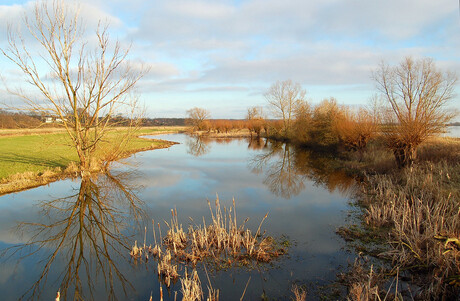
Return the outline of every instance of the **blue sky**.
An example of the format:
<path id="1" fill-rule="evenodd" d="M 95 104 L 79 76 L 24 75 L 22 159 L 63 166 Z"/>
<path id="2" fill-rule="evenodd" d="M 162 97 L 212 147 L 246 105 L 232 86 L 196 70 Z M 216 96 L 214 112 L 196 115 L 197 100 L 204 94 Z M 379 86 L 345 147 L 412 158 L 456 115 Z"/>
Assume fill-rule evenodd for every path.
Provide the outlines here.
<path id="1" fill-rule="evenodd" d="M 389 0 L 385 1 L 363 0 L 205 0 L 201 1 L 189 0 L 121 1 L 81 0 L 81 15 L 87 22 L 88 31 L 94 26 L 97 19 L 109 20 L 113 37 L 127 44 L 132 43 L 130 59 L 142 62 L 151 68 L 151 72 L 139 84 L 140 100 L 146 105 L 148 117 L 184 117 L 187 109 L 197 106 L 208 109 L 214 118 L 243 118 L 248 107 L 265 105 L 264 93 L 274 81 L 290 79 L 301 84 L 307 91 L 307 96 L 313 104 L 334 96 L 341 105 L 366 105 L 376 90 L 370 75 L 382 60 L 394 65 L 409 55 L 416 57 L 432 57 L 439 68 L 460 73 L 460 25 L 459 4 L 458 0 Z M 22 15 L 32 7 L 32 1 L 0 1 L 0 47 L 5 47 L 7 23 L 19 23 Z M 17 78 L 17 70 L 2 57 L 0 73 L 5 80 Z M 451 106 L 460 109 L 460 99 L 457 95 Z"/>

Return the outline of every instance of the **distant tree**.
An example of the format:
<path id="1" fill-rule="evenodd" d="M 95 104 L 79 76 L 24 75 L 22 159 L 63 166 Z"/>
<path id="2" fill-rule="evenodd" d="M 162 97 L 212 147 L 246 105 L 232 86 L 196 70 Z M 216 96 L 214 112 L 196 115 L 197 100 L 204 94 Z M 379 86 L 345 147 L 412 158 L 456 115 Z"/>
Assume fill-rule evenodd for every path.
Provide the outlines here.
<path id="1" fill-rule="evenodd" d="M 353 111 L 346 108 L 342 108 L 334 121 L 334 128 L 338 135 L 340 143 L 348 149 L 351 150 L 356 151 L 362 156 L 370 139 L 371 139 L 376 135 L 378 124 L 375 123 L 374 116 L 366 109 L 362 108 L 357 111 Z"/>
<path id="2" fill-rule="evenodd" d="M 211 116 L 209 111 L 203 108 L 202 108 L 195 107 L 187 111 L 187 118 L 186 123 L 191 126 L 196 130 L 206 130 L 210 127 L 208 120 Z"/>
<path id="3" fill-rule="evenodd" d="M 27 80 L 38 92 L 41 97 L 24 93 L 22 89 L 10 92 L 21 98 L 27 104 L 27 109 L 36 113 L 50 113 L 55 118 L 59 118 L 75 149 L 80 161 L 80 169 L 85 176 L 93 169 L 100 170 L 102 164 L 116 157 L 130 136 L 129 134 L 118 141 L 117 147 L 112 146 L 109 155 L 105 149 L 103 158 L 99 157 L 101 147 L 101 143 L 109 130 L 111 117 L 115 116 L 118 111 L 135 116 L 137 112 L 137 99 L 131 95 L 135 85 L 147 70 L 133 67 L 127 60 L 129 49 L 123 50 L 119 42 L 111 43 L 107 26 L 101 25 L 96 29 L 94 47 L 91 47 L 85 32 L 85 25 L 79 15 L 79 9 L 60 0 L 36 2 L 33 15 L 24 17 L 24 26 L 34 41 L 29 42 L 22 34 L 9 28 L 8 33 L 8 47 L 0 51 L 18 67 Z M 132 121 L 138 120 L 131 117 Z"/>
<path id="4" fill-rule="evenodd" d="M 333 147 L 337 146 L 339 142 L 339 138 L 335 126 L 337 118 L 340 116 L 341 108 L 337 104 L 337 102 L 335 98 L 332 97 L 328 99 L 325 99 L 319 104 L 314 108 L 312 115 L 312 123 L 310 133 L 311 138 L 311 142 L 316 145 L 324 147 Z"/>
<path id="5" fill-rule="evenodd" d="M 246 120 L 247 120 L 246 124 L 252 138 L 252 134 L 255 133 L 257 138 L 260 138 L 262 130 L 264 127 L 265 123 L 265 119 L 263 115 L 263 111 L 262 107 L 258 107 L 254 106 L 255 107 L 249 107 L 247 111 Z"/>
<path id="6" fill-rule="evenodd" d="M 311 139 L 310 133 L 312 126 L 312 110 L 310 104 L 306 101 L 300 101 L 297 105 L 294 116 L 295 118 L 293 126 L 293 130 L 295 134 L 294 138 L 297 142 L 304 143 L 308 143 Z"/>
<path id="7" fill-rule="evenodd" d="M 275 117 L 280 118 L 283 122 L 283 135 L 287 138 L 291 135 L 291 128 L 295 110 L 297 106 L 300 102 L 305 100 L 306 91 L 303 89 L 299 83 L 295 83 L 290 80 L 286 80 L 284 81 L 278 81 L 272 85 L 269 89 L 265 94 L 265 98 L 267 99 L 269 106 L 270 106 Z"/>
<path id="8" fill-rule="evenodd" d="M 377 82 L 377 87 L 391 108 L 387 128 L 385 132 L 389 147 L 393 150 L 398 166 L 403 167 L 412 164 L 416 156 L 416 148 L 430 136 L 435 135 L 443 131 L 448 123 L 455 115 L 452 111 L 446 108 L 446 104 L 454 97 L 454 90 L 457 78 L 454 73 L 438 71 L 432 59 L 426 58 L 416 60 L 408 56 L 396 66 L 390 66 L 385 63 L 381 64 L 379 69 L 373 73 L 373 79 Z"/>

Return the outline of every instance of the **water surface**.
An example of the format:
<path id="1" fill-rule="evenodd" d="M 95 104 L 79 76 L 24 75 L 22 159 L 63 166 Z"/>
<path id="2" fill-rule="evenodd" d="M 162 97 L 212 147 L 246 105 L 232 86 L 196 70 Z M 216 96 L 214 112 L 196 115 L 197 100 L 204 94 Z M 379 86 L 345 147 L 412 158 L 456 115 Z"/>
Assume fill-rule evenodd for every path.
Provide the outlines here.
<path id="1" fill-rule="evenodd" d="M 235 198 L 239 223 L 249 216 L 247 226 L 255 231 L 264 215 L 268 212 L 268 217 L 261 228 L 271 237 L 287 239 L 290 245 L 288 254 L 269 264 L 218 271 L 208 264 L 207 269 L 212 286 L 220 289 L 221 300 L 234 300 L 240 298 L 250 278 L 244 300 L 260 300 L 262 295 L 274 300 L 291 297 L 290 288 L 293 283 L 309 286 L 309 300 L 319 298 L 320 292 L 314 288 L 332 282 L 341 268 L 346 267 L 353 255 L 344 251 L 344 241 L 334 233 L 337 228 L 345 223 L 349 207 L 347 194 L 355 182 L 340 172 L 331 172 L 329 166 L 330 160 L 304 151 L 299 151 L 288 145 L 260 140 L 256 141 L 227 139 L 205 141 L 192 137 L 177 135 L 162 135 L 161 138 L 182 143 L 170 148 L 139 153 L 126 160 L 127 165 L 115 164 L 110 176 L 102 176 L 90 181 L 67 180 L 30 190 L 0 197 L 0 248 L 30 245 L 13 254 L 11 249 L 2 257 L 0 271 L 0 293 L 8 300 L 15 300 L 24 294 L 35 299 L 51 300 L 58 289 L 68 287 L 68 294 L 73 297 L 74 292 L 80 293 L 87 299 L 108 299 L 115 296 L 119 299 L 148 300 L 152 293 L 154 300 L 159 300 L 159 283 L 156 274 L 156 265 L 152 262 L 138 264 L 130 260 L 128 246 L 136 240 L 144 242 L 144 226 L 148 227 L 147 244 L 152 243 L 151 219 L 169 221 L 171 208 L 177 208 L 180 222 L 187 228 L 191 218 L 196 221 L 210 218 L 207 200 L 215 201 L 217 194 L 222 205 L 229 208 Z M 174 300 L 174 291 L 180 291 L 180 282 L 171 287 L 171 296 L 165 288 L 165 300 Z M 200 277 L 205 291 L 208 282 L 202 268 L 199 264 Z M 22 258 L 39 248 L 38 253 Z M 18 229 L 17 222 L 27 222 Z M 30 286 L 36 289 L 26 292 Z"/>

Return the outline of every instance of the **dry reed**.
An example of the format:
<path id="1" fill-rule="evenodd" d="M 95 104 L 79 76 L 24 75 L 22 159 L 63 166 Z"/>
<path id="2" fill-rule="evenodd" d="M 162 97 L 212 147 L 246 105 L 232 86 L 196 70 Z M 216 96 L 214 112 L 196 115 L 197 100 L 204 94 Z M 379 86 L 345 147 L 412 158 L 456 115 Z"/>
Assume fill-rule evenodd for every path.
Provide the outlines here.
<path id="1" fill-rule="evenodd" d="M 283 248 L 278 245 L 273 238 L 262 235 L 261 230 L 262 225 L 267 217 L 268 213 L 262 219 L 255 233 L 245 227 L 248 218 L 241 224 L 237 225 L 236 205 L 233 199 L 233 206 L 227 209 L 221 207 L 219 199 L 216 198 L 214 209 L 208 201 L 211 217 L 211 221 L 208 226 L 203 216 L 203 225 L 190 225 L 186 233 L 179 222 L 177 209 L 171 209 L 171 220 L 165 223 L 168 228 L 163 238 L 159 222 L 155 228 L 155 223 L 152 219 L 154 242 L 154 246 L 145 244 L 145 238 L 143 246 L 138 246 L 137 240 L 132 248 L 130 254 L 135 261 L 148 260 L 152 258 L 158 262 L 157 271 L 160 279 L 168 287 L 180 278 L 184 300 L 202 300 L 203 294 L 197 272 L 194 270 L 191 275 L 187 274 L 186 266 L 184 276 L 179 275 L 179 266 L 188 265 L 194 267 L 200 262 L 206 261 L 219 267 L 224 266 L 247 264 L 254 262 L 268 262 L 286 252 Z M 208 301 L 219 301 L 219 291 L 208 286 Z M 157 241 L 156 227 L 158 229 L 159 241 Z"/>
<path id="2" fill-rule="evenodd" d="M 382 175 L 368 177 L 365 192 L 368 199 L 364 201 L 366 208 L 364 219 L 367 224 L 372 227 L 391 226 L 388 238 L 390 249 L 379 256 L 391 259 L 395 267 L 399 267 L 412 271 L 413 282 L 418 285 L 421 289 L 418 297 L 427 299 L 434 298 L 448 298 L 457 293 L 460 285 L 460 213 L 459 200 L 460 190 L 458 190 L 460 165 L 442 162 L 436 164 L 428 163 L 420 164 L 396 174 L 382 176 Z"/>
<path id="3" fill-rule="evenodd" d="M 294 295 L 295 301 L 306 301 L 306 298 L 307 294 L 306 290 L 301 287 L 297 286 L 299 285 L 294 284 L 291 289 L 291 290 Z"/>

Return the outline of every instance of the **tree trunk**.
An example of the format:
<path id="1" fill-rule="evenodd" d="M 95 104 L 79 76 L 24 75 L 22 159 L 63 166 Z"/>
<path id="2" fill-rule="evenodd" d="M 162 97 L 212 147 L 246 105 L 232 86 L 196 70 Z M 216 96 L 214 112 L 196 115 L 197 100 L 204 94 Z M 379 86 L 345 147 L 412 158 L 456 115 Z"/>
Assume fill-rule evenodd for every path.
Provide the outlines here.
<path id="1" fill-rule="evenodd" d="M 411 144 L 401 143 L 399 144 L 393 148 L 393 152 L 395 156 L 396 161 L 399 168 L 403 168 L 407 166 L 411 166 L 416 158 L 416 147 Z"/>

